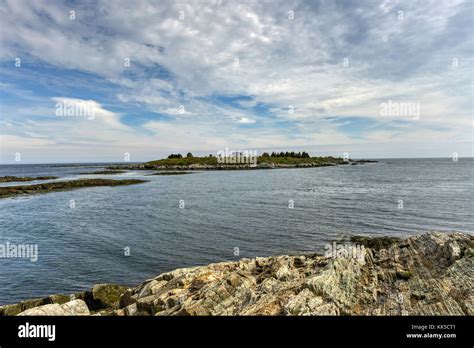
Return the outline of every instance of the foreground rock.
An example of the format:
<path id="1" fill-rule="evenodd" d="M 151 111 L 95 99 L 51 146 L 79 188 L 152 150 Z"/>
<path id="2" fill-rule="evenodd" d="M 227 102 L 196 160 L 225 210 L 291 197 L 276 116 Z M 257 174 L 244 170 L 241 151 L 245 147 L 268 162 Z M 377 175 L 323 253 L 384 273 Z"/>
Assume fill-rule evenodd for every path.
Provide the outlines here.
<path id="1" fill-rule="evenodd" d="M 68 303 L 75 300 L 80 300 L 84 302 L 89 311 L 94 312 L 105 310 L 110 311 L 119 308 L 120 299 L 122 294 L 127 290 L 127 287 L 113 284 L 97 284 L 89 291 L 84 291 L 70 295 L 60 294 L 53 295 L 43 298 L 39 298 L 22 301 L 18 303 L 0 306 L 0 316 L 10 316 L 17 315 L 21 313 L 33 313 L 29 310 L 40 308 L 50 314 L 44 314 L 47 315 L 54 315 L 53 312 L 57 311 L 58 306 Z"/>
<path id="2" fill-rule="evenodd" d="M 365 246 L 364 253 L 351 257 L 338 253 L 334 258 L 315 255 L 268 257 L 212 264 L 207 266 L 181 269 L 162 274 L 136 287 L 122 291 L 117 305 L 117 293 L 123 290 L 115 288 L 113 299 L 107 308 L 95 310 L 94 314 L 109 315 L 327 315 L 474 315 L 473 271 L 474 241 L 473 236 L 459 233 L 448 234 L 432 232 L 402 240 L 387 238 L 355 238 L 354 241 Z M 23 312 L 24 316 L 33 312 Z"/>
<path id="3" fill-rule="evenodd" d="M 73 316 L 90 315 L 90 312 L 86 304 L 83 300 L 78 299 L 65 303 L 61 305 L 57 304 L 49 304 L 37 307 L 21 312 L 18 316 Z"/>

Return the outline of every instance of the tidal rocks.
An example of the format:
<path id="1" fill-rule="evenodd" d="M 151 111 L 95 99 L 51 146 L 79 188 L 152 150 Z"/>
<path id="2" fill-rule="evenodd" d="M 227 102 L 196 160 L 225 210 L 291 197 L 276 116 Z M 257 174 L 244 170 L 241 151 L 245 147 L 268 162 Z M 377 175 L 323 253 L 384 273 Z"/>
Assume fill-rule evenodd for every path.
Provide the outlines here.
<path id="1" fill-rule="evenodd" d="M 29 177 L 25 177 L 7 176 L 2 176 L 4 177 L 0 177 L 0 182 L 22 182 L 26 181 L 43 180 L 49 180 L 56 179 L 59 177 L 53 176 L 49 176 Z"/>
<path id="2" fill-rule="evenodd" d="M 19 303 L 0 306 L 0 316 L 7 316 L 16 315 L 23 311 L 36 307 L 48 304 L 63 304 L 71 300 L 70 296 L 61 294 L 52 295 L 44 298 L 31 299 L 19 302 Z"/>
<path id="3" fill-rule="evenodd" d="M 80 173 L 78 174 L 85 175 L 109 175 L 122 174 L 128 172 L 124 170 L 99 170 L 101 171 L 89 172 Z"/>
<path id="4" fill-rule="evenodd" d="M 315 254 L 298 256 L 277 256 L 211 264 L 207 266 L 179 269 L 159 275 L 134 288 L 96 286 L 91 293 L 107 307 L 103 309 L 89 307 L 95 314 L 127 316 L 148 315 L 459 315 L 474 315 L 474 267 L 473 263 L 474 237 L 468 234 L 431 232 L 406 239 L 360 240 L 367 245 L 364 258 L 326 257 Z M 5 314 L 15 312 L 10 309 L 6 311 L 4 305 L 0 310 Z"/>
<path id="5" fill-rule="evenodd" d="M 116 186 L 137 184 L 147 182 L 146 180 L 130 179 L 119 180 L 105 179 L 84 179 L 80 180 L 75 180 L 52 182 L 32 185 L 10 186 L 0 187 L 0 198 L 24 194 L 48 193 L 48 192 L 69 190 L 87 187 L 104 186 Z"/>
<path id="6" fill-rule="evenodd" d="M 118 308 L 120 300 L 121 295 L 128 289 L 123 286 L 112 284 L 98 284 L 93 287 L 92 292 L 92 300 L 94 301 L 97 308 Z"/>
<path id="7" fill-rule="evenodd" d="M 96 284 L 91 290 L 79 292 L 71 295 L 71 299 L 78 299 L 82 300 L 86 303 L 88 307 L 91 312 L 95 312 L 101 310 L 106 310 L 110 311 L 119 308 L 120 298 L 123 293 L 128 289 L 123 286 L 115 284 Z"/>
<path id="8" fill-rule="evenodd" d="M 156 173 L 148 174 L 149 175 L 153 176 L 168 175 L 179 175 L 192 174 L 191 172 L 181 171 L 169 171 L 163 170 L 165 171 L 154 172 Z"/>
<path id="9" fill-rule="evenodd" d="M 352 236 L 350 239 L 351 242 L 355 244 L 362 245 L 367 248 L 370 248 L 378 251 L 382 249 L 385 249 L 398 242 L 400 242 L 400 238 L 384 236 L 380 237 L 357 236 Z"/>

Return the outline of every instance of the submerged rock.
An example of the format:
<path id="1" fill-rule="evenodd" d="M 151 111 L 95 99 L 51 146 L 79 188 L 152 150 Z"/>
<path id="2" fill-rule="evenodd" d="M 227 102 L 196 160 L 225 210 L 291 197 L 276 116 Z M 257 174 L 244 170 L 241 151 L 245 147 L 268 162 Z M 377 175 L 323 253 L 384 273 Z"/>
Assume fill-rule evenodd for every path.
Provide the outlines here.
<path id="1" fill-rule="evenodd" d="M 93 297 L 100 300 L 105 309 L 89 308 L 98 314 L 127 316 L 146 315 L 474 315 L 473 271 L 474 237 L 468 234 L 431 232 L 401 240 L 392 238 L 380 240 L 365 238 L 357 240 L 366 245 L 364 257 L 325 257 L 314 254 L 299 256 L 277 256 L 211 264 L 207 266 L 180 269 L 162 274 L 134 288 L 125 288 L 116 286 L 98 285 L 92 290 Z M 0 306 L 0 313 L 11 315 L 18 310 L 17 305 Z M 50 312 L 58 311 L 59 305 L 47 308 Z M 29 310 L 20 314 L 29 315 L 37 312 Z"/>

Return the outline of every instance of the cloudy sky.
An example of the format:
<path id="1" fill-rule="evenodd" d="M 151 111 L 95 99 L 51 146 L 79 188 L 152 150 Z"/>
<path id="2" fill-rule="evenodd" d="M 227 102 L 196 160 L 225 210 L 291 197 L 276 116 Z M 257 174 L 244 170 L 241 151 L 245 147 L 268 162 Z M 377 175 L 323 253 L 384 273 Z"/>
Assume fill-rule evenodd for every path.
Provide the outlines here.
<path id="1" fill-rule="evenodd" d="M 215 153 L 222 149 L 309 150 L 312 155 L 324 154 L 341 155 L 346 152 L 353 158 L 408 157 L 450 157 L 454 151 L 461 156 L 472 156 L 473 121 L 472 116 L 473 36 L 473 1 L 450 0 L 394 1 L 261 1 L 39 1 L 1 0 L 0 5 L 0 109 L 1 163 L 15 163 L 15 153 L 21 153 L 22 163 L 122 161 L 128 152 L 132 161 L 156 159 L 171 152 Z M 58 115 L 58 104 L 70 107 L 75 115 Z M 93 111 L 93 118 L 78 114 L 82 105 Z"/>

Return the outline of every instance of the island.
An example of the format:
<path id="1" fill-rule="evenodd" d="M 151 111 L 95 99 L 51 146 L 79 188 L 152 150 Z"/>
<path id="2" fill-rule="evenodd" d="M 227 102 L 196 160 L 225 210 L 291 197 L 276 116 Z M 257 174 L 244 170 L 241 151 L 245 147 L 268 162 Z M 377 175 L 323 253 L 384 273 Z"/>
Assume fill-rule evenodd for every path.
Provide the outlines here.
<path id="1" fill-rule="evenodd" d="M 329 156 L 323 157 L 312 157 L 306 152 L 275 152 L 269 153 L 265 152 L 259 156 L 254 152 L 247 152 L 240 151 L 220 154 L 215 156 L 211 154 L 203 157 L 193 156 L 190 152 L 185 156 L 178 154 L 170 154 L 167 158 L 135 164 L 124 164 L 108 166 L 107 169 L 112 170 L 122 170 L 126 169 L 141 170 L 171 170 L 175 171 L 186 170 L 241 170 L 262 169 L 285 168 L 302 168 L 332 166 L 351 164 L 359 164 L 377 162 L 372 160 L 355 160 Z"/>
<path id="2" fill-rule="evenodd" d="M 314 254 L 261 257 L 216 263 L 205 266 L 178 269 L 161 274 L 136 286 L 128 286 L 113 284 L 96 284 L 92 289 L 72 294 L 57 294 L 6 305 L 0 307 L 0 315 L 91 315 L 114 316 L 235 315 L 277 316 L 282 315 L 321 315 L 340 316 L 381 315 L 385 316 L 414 315 L 474 315 L 473 278 L 474 237 L 470 234 L 430 232 L 403 239 L 388 237 L 351 237 L 349 241 L 365 248 L 364 256 L 360 258 L 341 257 Z"/>
<path id="3" fill-rule="evenodd" d="M 14 196 L 28 194 L 36 194 L 47 193 L 57 191 L 61 191 L 70 190 L 88 187 L 103 186 L 115 186 L 139 184 L 147 182 L 146 180 L 130 179 L 119 180 L 103 179 L 97 178 L 99 179 L 84 179 L 78 180 L 60 181 L 38 184 L 30 185 L 8 186 L 0 187 L 0 198 L 4 198 Z"/>

